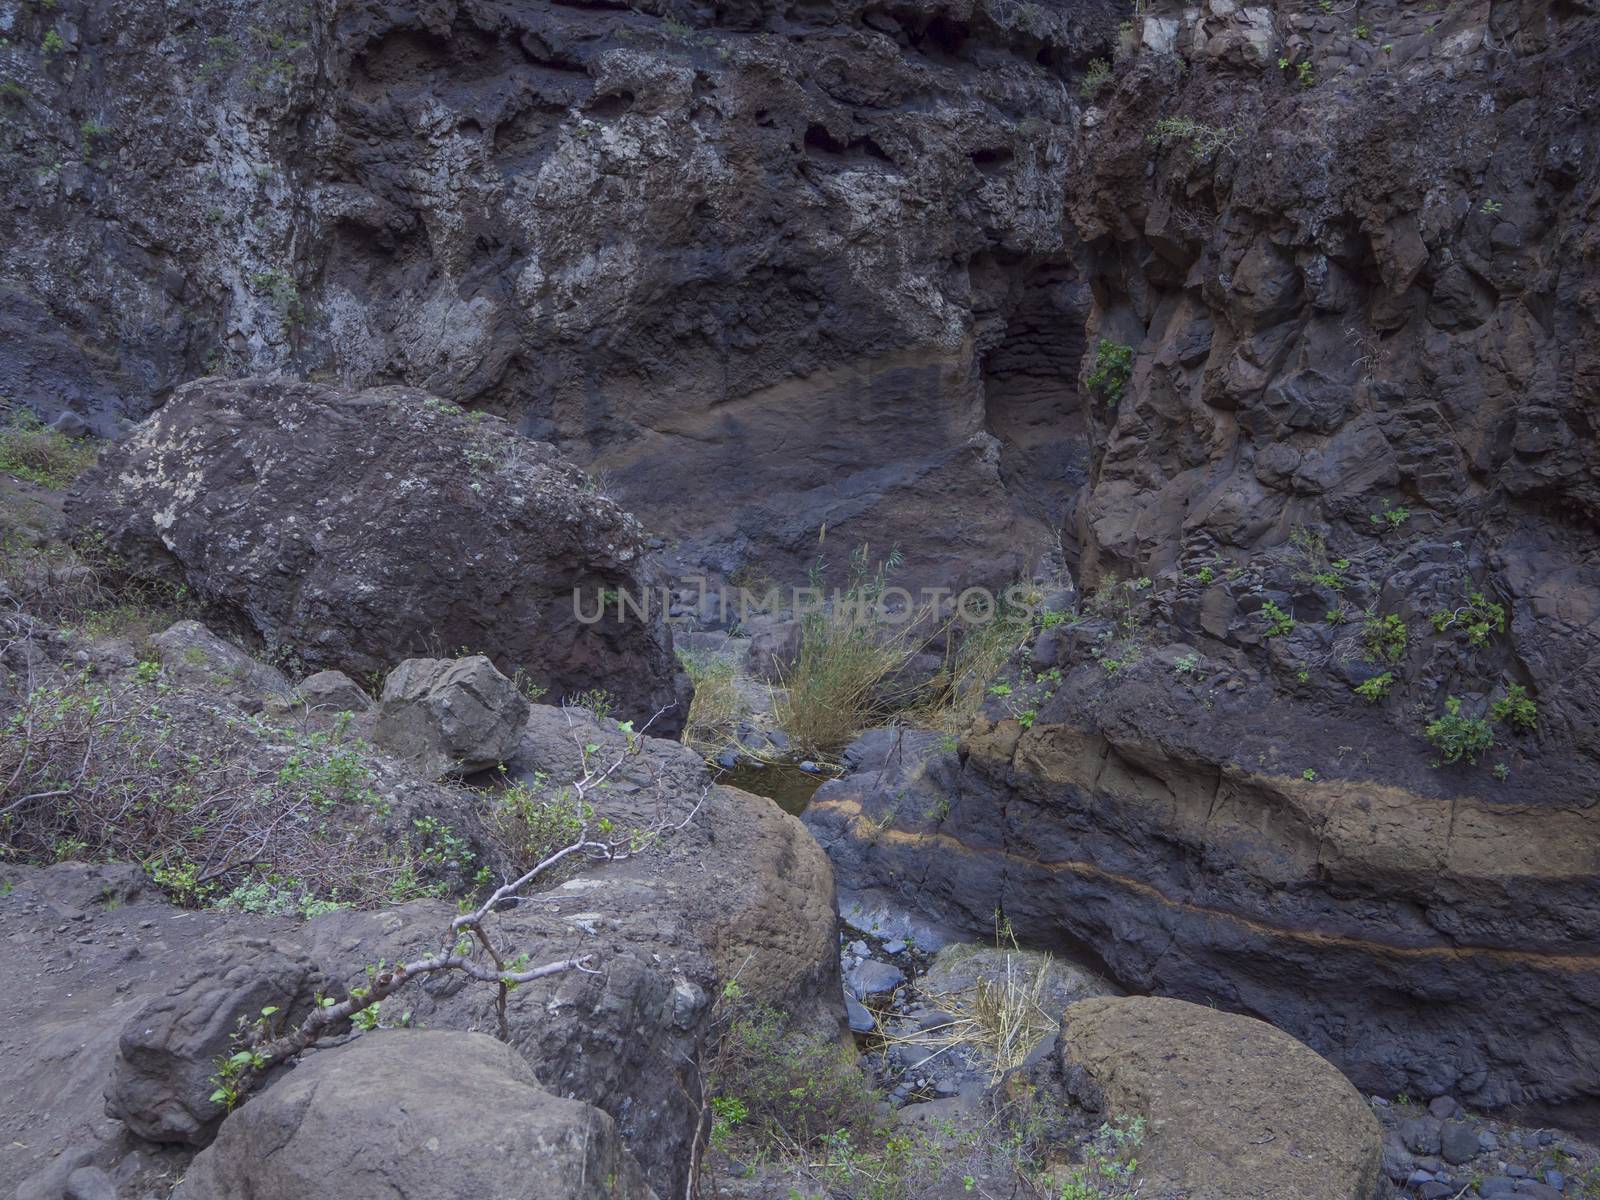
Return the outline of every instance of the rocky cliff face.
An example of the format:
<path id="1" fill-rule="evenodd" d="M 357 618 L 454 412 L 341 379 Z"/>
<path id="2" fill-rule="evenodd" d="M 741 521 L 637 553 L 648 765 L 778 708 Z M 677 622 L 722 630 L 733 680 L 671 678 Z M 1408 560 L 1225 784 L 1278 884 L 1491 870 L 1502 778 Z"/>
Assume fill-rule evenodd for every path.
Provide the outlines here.
<path id="1" fill-rule="evenodd" d="M 1596 710 L 1579 677 L 1596 655 L 1600 588 L 1594 557 L 1594 94 L 1600 82 L 1600 31 L 1585 13 L 1545 7 L 1243 8 L 1154 6 L 1141 25 L 1146 50 L 1121 67 L 1089 111 L 1069 203 L 1093 297 L 1083 372 L 1094 458 L 1075 524 L 1081 582 L 1098 592 L 1083 612 L 1041 633 L 956 759 L 933 750 L 885 765 L 903 747 L 862 746 L 863 772 L 822 792 L 812 822 L 843 864 L 841 882 L 919 896 L 980 929 L 1001 906 L 1021 932 L 1091 949 L 1127 987 L 1176 993 L 1267 1016 L 1339 1061 L 1363 1087 L 1427 1094 L 1456 1088 L 1485 1104 L 1528 1104 L 1591 1120 L 1597 1096 Z"/>
<path id="2" fill-rule="evenodd" d="M 855 885 L 912 884 L 987 929 L 998 901 L 1030 937 L 1090 946 L 1125 984 L 1210 1000 L 1269 1018 L 1338 1060 L 1364 1086 L 1578 1110 L 1597 1101 L 1597 722 L 1588 669 L 1600 652 L 1595 225 L 1600 25 L 1581 3 L 1149 3 L 1124 33 L 1112 9 L 1004 2 L 703 10 L 455 3 L 169 10 L 65 1 L 7 14 L 3 322 L 10 373 L 46 405 L 140 412 L 196 370 L 322 372 L 350 384 L 406 382 L 497 412 L 598 469 L 688 565 L 792 571 L 829 538 L 907 544 L 910 573 L 948 586 L 1015 573 L 1057 537 L 1094 604 L 1037 638 L 957 760 L 941 764 L 913 822 L 875 776 L 826 791 L 816 819 Z M 1109 79 L 1086 69 L 1118 47 Z"/>
<path id="3" fill-rule="evenodd" d="M 1069 85 L 1091 55 L 1108 49 L 1116 21 L 1111 4 L 847 4 L 800 11 L 749 5 L 715 9 L 492 3 L 135 7 L 66 0 L 55 8 L 11 9 L 5 29 L 6 133 L 3 299 L 9 372 L 44 406 L 138 415 L 196 373 L 286 370 L 358 385 L 403 382 L 500 413 L 608 475 L 619 496 L 658 532 L 689 539 L 686 558 L 728 572 L 753 562 L 790 570 L 810 559 L 822 524 L 851 541 L 902 542 L 928 578 L 1009 576 L 1047 543 L 1084 466 L 1074 383 L 1087 298 L 1063 222 L 1079 106 Z M 930 503 L 942 514 L 936 536 L 923 529 Z"/>

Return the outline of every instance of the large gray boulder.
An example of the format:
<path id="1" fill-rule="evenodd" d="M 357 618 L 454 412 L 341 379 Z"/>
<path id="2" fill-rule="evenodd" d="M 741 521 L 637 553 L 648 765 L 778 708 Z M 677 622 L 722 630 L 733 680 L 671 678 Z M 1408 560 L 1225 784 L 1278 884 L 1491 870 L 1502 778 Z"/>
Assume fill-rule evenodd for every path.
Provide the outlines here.
<path id="1" fill-rule="evenodd" d="M 482 1034 L 431 1030 L 391 1030 L 369 1033 L 344 1046 L 311 1054 L 285 1079 L 228 1116 L 214 1144 L 194 1161 L 174 1200 L 301 1200 L 313 1196 L 381 1196 L 410 1200 L 655 1200 L 610 1116 L 588 1104 L 555 1096 L 542 1088 L 529 1065 L 511 1048 Z"/>
<path id="2" fill-rule="evenodd" d="M 509 759 L 518 747 L 531 706 L 518 690 L 486 657 L 474 656 L 457 660 L 407 659 L 386 678 L 373 738 L 378 745 L 411 762 L 432 779 L 484 770 Z"/>
<path id="3" fill-rule="evenodd" d="M 657 592 L 646 617 L 611 602 L 597 620 L 602 595 L 642 600 L 653 581 L 640 525 L 545 444 L 525 440 L 499 419 L 467 412 L 418 390 L 398 388 L 353 391 L 276 379 L 203 380 L 179 389 L 164 407 L 104 453 L 68 502 L 68 519 L 79 532 L 101 535 L 135 575 L 186 585 L 200 602 L 307 669 L 337 668 L 359 678 L 416 655 L 459 646 L 484 654 L 510 676 L 520 669 L 557 699 L 600 688 L 616 696 L 620 715 L 638 720 L 667 707 L 653 731 L 675 732 L 688 705 Z"/>

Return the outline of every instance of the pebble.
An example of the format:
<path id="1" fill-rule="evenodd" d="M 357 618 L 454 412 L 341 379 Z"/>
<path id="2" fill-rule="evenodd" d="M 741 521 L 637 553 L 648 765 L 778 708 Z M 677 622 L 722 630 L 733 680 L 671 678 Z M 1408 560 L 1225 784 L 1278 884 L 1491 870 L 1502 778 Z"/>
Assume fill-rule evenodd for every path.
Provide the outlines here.
<path id="1" fill-rule="evenodd" d="M 904 941 L 896 939 L 884 943 L 883 948 L 884 952 L 892 956 L 901 954 L 905 951 L 907 947 Z"/>
<path id="2" fill-rule="evenodd" d="M 845 982 L 850 991 L 863 1001 L 880 996 L 887 996 L 905 981 L 905 975 L 896 967 L 876 960 L 868 959 L 846 972 Z"/>
<path id="3" fill-rule="evenodd" d="M 799 769 L 803 772 L 811 774 L 821 774 L 822 772 L 818 764 L 810 760 L 804 760 L 799 765 Z"/>
<path id="4" fill-rule="evenodd" d="M 1564 1173 L 1554 1169 L 1550 1169 L 1545 1172 L 1544 1181 L 1546 1185 L 1558 1191 L 1564 1191 L 1567 1182 Z"/>
<path id="5" fill-rule="evenodd" d="M 869 1010 L 852 996 L 846 995 L 845 1004 L 850 1029 L 854 1033 L 864 1034 L 871 1033 L 875 1027 L 875 1023 Z"/>
<path id="6" fill-rule="evenodd" d="M 1428 1107 L 1429 1113 L 1434 1117 L 1441 1120 L 1446 1120 L 1456 1115 L 1460 1110 L 1459 1104 L 1452 1098 L 1448 1096 L 1439 1096 L 1430 1101 Z"/>

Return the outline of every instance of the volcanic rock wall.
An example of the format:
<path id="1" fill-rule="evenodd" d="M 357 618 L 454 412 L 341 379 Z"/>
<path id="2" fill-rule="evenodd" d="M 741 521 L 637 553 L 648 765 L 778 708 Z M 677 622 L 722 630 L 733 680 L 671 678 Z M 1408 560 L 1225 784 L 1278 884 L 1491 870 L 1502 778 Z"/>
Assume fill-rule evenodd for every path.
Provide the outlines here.
<path id="1" fill-rule="evenodd" d="M 836 544 L 900 542 L 911 572 L 941 583 L 1011 577 L 1050 543 L 1085 464 L 1075 381 L 1086 297 L 1062 220 L 1080 103 L 1073 83 L 1092 54 L 1108 52 L 1117 20 L 1109 0 L 1074 7 L 1000 1 L 807 7 L 450 3 L 165 5 L 66 0 L 54 6 L 9 6 L 4 19 L 5 215 L 0 316 L 11 392 L 40 408 L 139 415 L 195 374 L 283 371 L 353 386 L 401 382 L 502 414 L 603 474 L 611 490 L 660 534 L 689 540 L 683 559 L 728 573 L 754 563 L 788 573 L 811 560 L 823 524 Z"/>
<path id="2" fill-rule="evenodd" d="M 1068 204 L 1093 297 L 1082 380 L 1127 347 L 1127 380 L 1097 380 L 1088 413 L 1093 474 L 1075 512 L 1086 611 L 1042 631 L 956 756 L 867 742 L 855 752 L 860 771 L 822 791 L 809 821 L 840 864 L 841 885 L 896 890 L 977 929 L 1003 910 L 1019 934 L 1096 954 L 1119 982 L 1262 1015 L 1307 1041 L 1372 1091 L 1461 1094 L 1483 1105 L 1525 1105 L 1591 1123 L 1600 1104 L 1599 714 L 1590 677 L 1600 654 L 1600 566 L 1596 536 L 1596 95 L 1600 93 L 1600 29 L 1590 14 L 1560 5 L 1201 6 L 1152 5 L 1142 24 L 1143 52 L 1127 56 L 1088 112 Z"/>

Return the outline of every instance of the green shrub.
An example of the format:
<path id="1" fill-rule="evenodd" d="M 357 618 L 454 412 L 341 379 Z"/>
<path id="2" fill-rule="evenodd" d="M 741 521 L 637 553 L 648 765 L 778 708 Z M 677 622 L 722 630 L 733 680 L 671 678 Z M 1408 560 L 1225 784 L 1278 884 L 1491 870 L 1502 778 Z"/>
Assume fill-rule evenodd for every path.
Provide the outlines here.
<path id="1" fill-rule="evenodd" d="M 1439 752 L 1443 764 L 1453 764 L 1464 758 L 1470 763 L 1476 764 L 1478 755 L 1493 747 L 1493 734 L 1488 722 L 1480 718 L 1462 717 L 1462 701 L 1452 696 L 1445 700 L 1445 713 L 1436 718 L 1425 727 L 1424 736 Z"/>
<path id="2" fill-rule="evenodd" d="M 1080 85 L 1080 95 L 1087 99 L 1093 98 L 1110 82 L 1113 74 L 1111 63 L 1101 57 L 1090 60 Z"/>
<path id="3" fill-rule="evenodd" d="M 574 797 L 567 787 L 549 791 L 544 773 L 537 773 L 532 782 L 521 782 L 490 794 L 486 825 L 498 847 L 515 869 L 526 871 L 573 842 L 593 816 L 592 808 Z M 553 881 L 569 876 L 581 863 L 575 857 L 563 870 L 558 867 L 545 877 Z"/>
<path id="4" fill-rule="evenodd" d="M 1260 614 L 1267 623 L 1265 634 L 1268 638 L 1284 636 L 1294 631 L 1295 621 L 1291 615 L 1268 599 L 1263 605 Z"/>
<path id="5" fill-rule="evenodd" d="M 1206 125 L 1183 115 L 1158 119 L 1147 139 L 1153 144 L 1165 147 L 1175 144 L 1184 145 L 1192 156 L 1203 161 L 1208 160 L 1223 151 L 1230 149 L 1240 135 L 1235 127 Z"/>
<path id="6" fill-rule="evenodd" d="M 1538 715 L 1536 702 L 1529 697 L 1526 688 L 1517 684 L 1510 684 L 1505 696 L 1493 702 L 1489 713 L 1493 720 L 1527 732 L 1536 730 Z"/>
<path id="7" fill-rule="evenodd" d="M 1131 377 L 1133 350 L 1131 345 L 1124 344 L 1102 337 L 1097 341 L 1094 366 L 1086 381 L 1088 388 L 1099 396 L 1108 407 L 1115 408 L 1123 398 L 1126 386 Z"/>
<path id="8" fill-rule="evenodd" d="M 1379 513 L 1369 515 L 1369 521 L 1381 531 L 1395 531 L 1402 527 L 1410 518 L 1410 511 L 1402 506 L 1395 506 L 1391 507 L 1388 500 L 1384 498 L 1381 502 L 1382 507 Z"/>
<path id="9" fill-rule="evenodd" d="M 205 904 L 238 894 L 241 899 L 261 895 L 253 887 L 293 879 L 298 897 L 363 902 L 409 898 L 420 891 L 408 842 L 395 840 L 383 827 L 387 805 L 377 796 L 360 747 L 343 733 L 295 735 L 167 686 L 95 680 L 86 673 L 56 675 L 25 693 L 0 727 L 0 855 L 37 863 L 69 858 L 138 862 L 181 904 Z"/>
<path id="10" fill-rule="evenodd" d="M 1404 659 L 1408 645 L 1408 628 L 1400 615 L 1391 613 L 1383 616 L 1369 615 L 1362 626 L 1362 638 L 1370 661 L 1397 664 Z"/>
<path id="11" fill-rule="evenodd" d="M 0 429 L 0 471 L 51 489 L 65 488 L 95 462 L 96 450 L 92 441 L 72 439 L 44 426 L 37 416 L 25 409 L 15 408 L 6 414 Z"/>
<path id="12" fill-rule="evenodd" d="M 735 1123 L 760 1141 L 786 1141 L 801 1149 L 815 1148 L 843 1135 L 859 1146 L 882 1140 L 889 1132 L 890 1120 L 879 1108 L 879 1098 L 851 1052 L 832 1039 L 794 1034 L 786 1017 L 775 1009 L 746 1001 L 735 984 L 719 1005 L 719 1031 L 708 1074 L 715 1112 L 742 1114 Z"/>
<path id="13" fill-rule="evenodd" d="M 1452 610 L 1442 610 L 1433 614 L 1431 620 L 1437 632 L 1442 633 L 1454 630 L 1466 633 L 1468 644 L 1474 648 L 1483 648 L 1493 633 L 1504 633 L 1507 621 L 1506 613 L 1503 605 L 1490 600 L 1482 591 L 1468 590 L 1464 604 Z"/>
<path id="14" fill-rule="evenodd" d="M 1354 690 L 1369 703 L 1376 703 L 1386 696 L 1395 681 L 1394 675 L 1390 672 L 1384 672 L 1379 675 L 1368 679 L 1357 685 Z"/>

